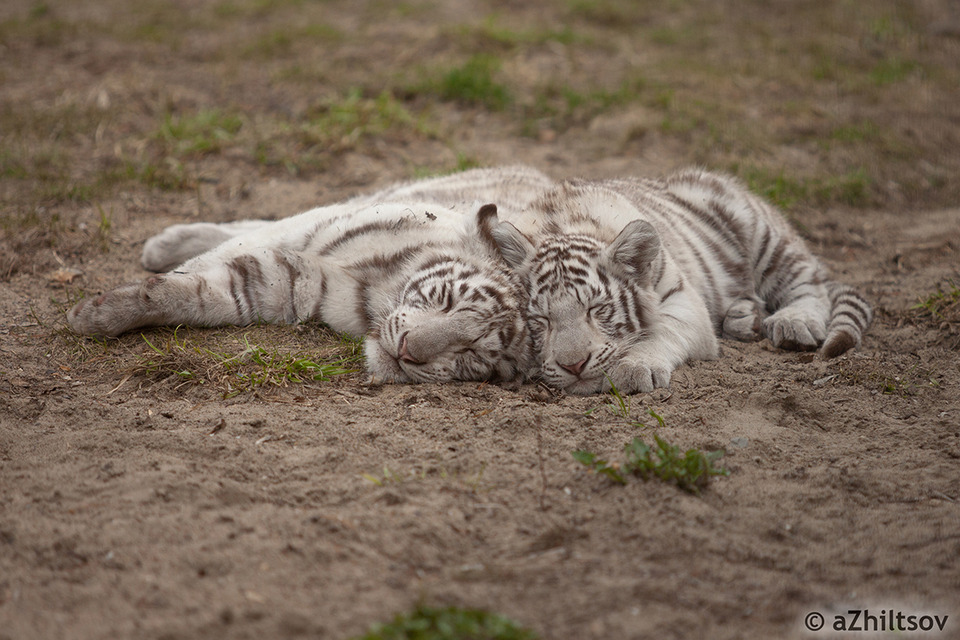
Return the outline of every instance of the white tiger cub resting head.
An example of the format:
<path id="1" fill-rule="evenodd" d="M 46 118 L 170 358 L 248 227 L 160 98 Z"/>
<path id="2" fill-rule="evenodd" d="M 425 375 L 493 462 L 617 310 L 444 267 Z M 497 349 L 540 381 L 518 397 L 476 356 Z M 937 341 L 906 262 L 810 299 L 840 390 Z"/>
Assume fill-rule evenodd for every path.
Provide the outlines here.
<path id="1" fill-rule="evenodd" d="M 684 362 L 718 357 L 718 334 L 742 340 L 770 339 L 776 347 L 805 350 L 823 345 L 823 357 L 832 357 L 858 345 L 871 319 L 870 305 L 851 288 L 828 280 L 821 265 L 779 213 L 729 177 L 689 170 L 665 181 L 630 179 L 599 182 L 569 181 L 542 196 L 510 224 L 488 214 L 478 219 L 479 232 L 499 247 L 504 260 L 523 277 L 529 290 L 528 323 L 545 382 L 574 394 L 588 394 L 616 388 L 625 394 L 668 386 L 673 371 Z"/>
<path id="2" fill-rule="evenodd" d="M 689 359 L 714 359 L 718 353 L 718 343 L 702 300 L 692 288 L 685 285 L 683 277 L 662 245 L 659 234 L 647 220 L 631 220 L 620 229 L 603 229 L 587 212 L 598 206 L 618 210 L 629 217 L 635 213 L 621 196 L 611 193 L 598 200 L 591 196 L 588 203 L 550 199 L 550 214 L 572 205 L 576 211 L 574 224 L 562 232 L 545 210 L 538 210 L 539 232 L 532 241 L 509 222 L 498 222 L 492 216 L 480 220 L 480 233 L 489 235 L 500 248 L 505 261 L 526 279 L 530 297 L 527 313 L 533 347 L 545 383 L 574 394 L 586 395 L 616 388 L 626 394 L 668 386 L 673 369 Z M 669 281 L 666 296 L 661 292 Z"/>
<path id="3" fill-rule="evenodd" d="M 387 317 L 374 325 L 366 336 L 364 347 L 366 366 L 372 382 L 440 382 L 452 380 L 485 380 L 507 382 L 521 382 L 532 375 L 534 359 L 525 314 L 527 299 L 526 290 L 518 275 L 502 267 L 495 255 L 496 246 L 486 244 L 486 240 L 475 235 L 469 245 L 479 240 L 486 246 L 468 251 L 443 249 L 420 257 L 417 265 L 400 293 L 396 306 Z M 496 215 L 496 206 L 491 204 L 481 208 L 479 216 Z"/>
<path id="4" fill-rule="evenodd" d="M 476 232 L 475 217 L 433 204 L 386 203 L 362 206 L 342 205 L 320 208 L 274 222 L 254 224 L 240 233 L 225 225 L 226 241 L 204 225 L 175 225 L 150 242 L 150 264 L 169 264 L 164 247 L 178 250 L 196 238 L 195 247 L 212 248 L 169 271 L 79 302 L 66 316 L 71 327 L 79 334 L 115 336 L 140 327 L 245 325 L 257 322 L 292 323 L 315 319 L 338 331 L 365 336 L 366 368 L 374 382 L 440 382 L 454 380 L 522 381 L 529 373 L 533 359 L 525 318 L 526 290 L 518 276 L 503 267 L 496 249 Z"/>

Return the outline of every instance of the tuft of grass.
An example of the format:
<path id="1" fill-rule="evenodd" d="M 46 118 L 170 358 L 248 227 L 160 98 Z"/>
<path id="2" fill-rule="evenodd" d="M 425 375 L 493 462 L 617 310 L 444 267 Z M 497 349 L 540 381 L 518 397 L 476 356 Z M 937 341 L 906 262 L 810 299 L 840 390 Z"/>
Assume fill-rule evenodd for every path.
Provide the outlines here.
<path id="1" fill-rule="evenodd" d="M 367 633 L 353 640 L 535 640 L 538 636 L 532 631 L 523 627 L 503 616 L 482 610 L 455 607 L 435 608 L 421 605 L 409 613 L 397 614 L 391 623 L 373 625 Z"/>
<path id="2" fill-rule="evenodd" d="M 242 125 L 242 120 L 238 115 L 224 112 L 218 109 L 204 109 L 191 114 L 177 115 L 167 113 L 155 136 L 164 143 L 168 155 L 179 157 L 186 155 L 205 155 L 219 152 L 226 145 L 234 140 Z"/>
<path id="3" fill-rule="evenodd" d="M 540 124 L 547 121 L 553 130 L 564 131 L 574 126 L 588 123 L 598 116 L 618 107 L 622 107 L 642 100 L 649 101 L 647 94 L 647 81 L 641 76 L 632 76 L 622 80 L 616 87 L 611 89 L 603 88 L 579 89 L 567 84 L 546 83 L 535 91 L 532 102 L 523 106 L 525 123 L 520 131 L 525 135 L 533 135 Z"/>
<path id="4" fill-rule="evenodd" d="M 374 97 L 365 97 L 359 89 L 354 88 L 348 91 L 342 98 L 324 102 L 318 105 L 309 117 L 306 133 L 312 134 L 317 142 L 342 142 L 346 140 L 355 141 L 363 137 L 380 135 L 392 129 L 408 127 L 415 128 L 415 120 L 408 110 L 390 93 L 385 91 Z"/>
<path id="5" fill-rule="evenodd" d="M 733 166 L 732 171 L 741 175 L 751 190 L 767 199 L 783 210 L 789 211 L 802 202 L 813 203 L 823 206 L 842 204 L 852 207 L 864 207 L 871 205 L 873 181 L 865 169 L 861 167 L 840 175 L 823 178 L 796 179 L 787 177 L 783 170 L 775 171 L 753 166 L 743 167 Z"/>
<path id="6" fill-rule="evenodd" d="M 284 352 L 276 348 L 270 349 L 250 343 L 248 336 L 244 333 L 238 353 L 219 352 L 180 336 L 178 327 L 162 341 L 153 342 L 142 333 L 141 337 L 150 351 L 140 359 L 133 373 L 171 378 L 187 383 L 205 384 L 210 381 L 223 390 L 223 396 L 227 398 L 266 387 L 280 388 L 293 384 L 328 381 L 338 376 L 358 372 L 357 365 L 362 357 L 357 342 L 344 339 L 342 349 L 350 350 L 327 361 L 318 361 L 308 354 Z"/>
<path id="7" fill-rule="evenodd" d="M 304 118 L 296 122 L 268 121 L 258 123 L 252 159 L 262 166 L 281 166 L 294 175 L 306 170 L 322 170 L 332 155 L 362 148 L 372 140 L 396 136 L 410 136 L 427 137 L 432 135 L 422 119 L 417 118 L 388 90 L 373 96 L 366 95 L 360 88 L 353 88 L 342 94 L 320 101 L 308 110 Z"/>
<path id="8" fill-rule="evenodd" d="M 872 184 L 872 180 L 865 169 L 861 167 L 844 174 L 816 181 L 813 186 L 813 190 L 816 201 L 822 204 L 831 204 L 836 203 L 854 207 L 864 207 L 870 205 L 870 188 Z"/>
<path id="9" fill-rule="evenodd" d="M 714 466 L 714 462 L 723 455 L 722 451 L 704 453 L 696 448 L 683 452 L 676 446 L 669 443 L 658 435 L 654 434 L 654 445 L 648 445 L 641 437 L 636 437 L 624 447 L 625 459 L 623 463 L 610 463 L 592 452 L 581 450 L 572 453 L 574 459 L 596 472 L 620 484 L 626 484 L 630 475 L 636 475 L 645 480 L 655 477 L 665 482 L 672 483 L 685 491 L 696 494 L 707 485 L 711 476 L 729 474 L 726 470 Z M 640 428 L 647 428 L 644 424 L 631 418 L 630 396 L 624 396 L 608 376 L 611 388 L 608 393 L 612 400 L 606 406 L 617 416 Z M 651 408 L 646 412 L 656 420 L 661 428 L 665 426 L 664 419 Z"/>
<path id="10" fill-rule="evenodd" d="M 608 409 L 616 416 L 623 419 L 629 424 L 642 429 L 646 429 L 647 425 L 632 417 L 631 401 L 630 396 L 622 394 L 610 378 L 607 375 L 607 379 L 611 387 L 607 394 L 611 400 L 604 406 Z M 646 413 L 651 417 L 654 418 L 660 427 L 666 426 L 663 418 L 652 409 L 647 409 Z M 592 414 L 597 408 L 586 411 L 586 415 Z"/>
<path id="11" fill-rule="evenodd" d="M 785 211 L 791 209 L 799 202 L 808 197 L 808 190 L 806 185 L 794 179 L 787 177 L 782 169 L 776 172 L 756 167 L 748 167 L 743 172 L 743 177 L 751 191 L 755 192 Z"/>
<path id="12" fill-rule="evenodd" d="M 935 327 L 941 336 L 940 342 L 944 343 L 952 350 L 960 349 L 960 304 L 960 287 L 950 279 L 945 285 L 938 286 L 937 291 L 923 298 L 919 298 L 918 302 L 909 309 L 908 313 L 912 322 L 921 323 Z"/>
<path id="13" fill-rule="evenodd" d="M 910 308 L 920 317 L 929 318 L 939 321 L 951 320 L 955 321 L 960 320 L 960 288 L 952 280 L 947 282 L 947 290 L 938 285 L 938 290 L 924 298 L 920 298 L 918 302 Z"/>
<path id="14" fill-rule="evenodd" d="M 96 231 L 96 239 L 101 251 L 105 253 L 109 251 L 111 237 L 111 233 L 113 226 L 112 217 L 108 212 L 104 210 L 102 206 L 98 205 L 97 209 L 99 216 L 99 222 Z"/>
<path id="15" fill-rule="evenodd" d="M 382 471 L 382 475 L 378 477 L 372 474 L 366 473 L 362 474 L 362 477 L 377 486 L 383 486 L 390 483 L 401 484 L 403 481 L 403 477 L 399 474 L 393 471 L 385 465 Z"/>
<path id="16" fill-rule="evenodd" d="M 470 106 L 480 106 L 495 111 L 503 110 L 513 100 L 507 87 L 494 80 L 494 75 L 500 66 L 499 60 L 489 55 L 478 55 L 471 58 L 461 66 L 450 69 L 440 79 L 436 92 L 442 100 L 464 104 Z"/>
<path id="17" fill-rule="evenodd" d="M 690 493 L 699 494 L 713 476 L 729 476 L 729 471 L 715 466 L 715 461 L 724 455 L 722 451 L 704 452 L 698 449 L 690 449 L 683 451 L 654 433 L 654 444 L 649 446 L 641 437 L 636 437 L 624 447 L 625 459 L 623 463 L 610 463 L 592 452 L 581 450 L 572 453 L 573 458 L 585 466 L 619 484 L 626 484 L 630 476 L 637 475 L 645 481 L 655 477 L 664 482 L 674 484 L 679 488 Z"/>

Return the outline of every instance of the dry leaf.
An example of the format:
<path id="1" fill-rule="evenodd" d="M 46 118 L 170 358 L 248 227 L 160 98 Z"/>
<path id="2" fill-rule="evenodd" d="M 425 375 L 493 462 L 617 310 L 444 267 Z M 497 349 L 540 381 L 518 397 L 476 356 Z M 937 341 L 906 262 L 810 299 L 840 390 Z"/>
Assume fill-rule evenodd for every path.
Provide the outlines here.
<path id="1" fill-rule="evenodd" d="M 48 286 L 64 286 L 70 284 L 76 279 L 83 275 L 83 271 L 73 268 L 61 267 L 49 274 L 47 278 L 48 282 Z"/>

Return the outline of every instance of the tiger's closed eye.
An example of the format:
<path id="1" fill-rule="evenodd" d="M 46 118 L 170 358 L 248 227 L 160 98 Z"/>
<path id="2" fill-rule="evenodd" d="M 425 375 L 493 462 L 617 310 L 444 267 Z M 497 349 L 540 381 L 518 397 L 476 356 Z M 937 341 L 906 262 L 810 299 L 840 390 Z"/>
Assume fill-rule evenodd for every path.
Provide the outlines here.
<path id="1" fill-rule="evenodd" d="M 592 304 L 588 309 L 587 312 L 590 317 L 596 319 L 607 319 L 613 314 L 613 308 L 611 304 L 607 303 Z"/>
<path id="2" fill-rule="evenodd" d="M 549 324 L 549 320 L 546 316 L 534 315 L 528 315 L 528 322 L 541 328 L 548 328 L 550 323 Z"/>

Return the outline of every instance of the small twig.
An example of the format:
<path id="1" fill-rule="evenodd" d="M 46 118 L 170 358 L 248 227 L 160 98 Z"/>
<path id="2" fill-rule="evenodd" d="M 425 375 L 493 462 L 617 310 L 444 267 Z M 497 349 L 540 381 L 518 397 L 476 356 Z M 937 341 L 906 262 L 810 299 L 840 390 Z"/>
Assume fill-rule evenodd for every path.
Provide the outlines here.
<path id="1" fill-rule="evenodd" d="M 120 381 L 118 385 L 105 395 L 110 395 L 118 390 L 131 378 L 133 374 L 129 373 Z"/>

